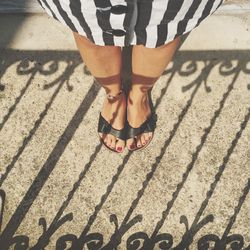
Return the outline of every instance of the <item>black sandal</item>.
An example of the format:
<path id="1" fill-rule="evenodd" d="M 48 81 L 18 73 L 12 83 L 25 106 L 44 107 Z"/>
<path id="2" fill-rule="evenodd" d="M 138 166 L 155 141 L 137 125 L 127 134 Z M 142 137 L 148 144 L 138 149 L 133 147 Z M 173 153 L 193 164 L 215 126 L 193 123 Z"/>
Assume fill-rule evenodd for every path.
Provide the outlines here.
<path id="1" fill-rule="evenodd" d="M 143 133 L 154 132 L 155 128 L 156 128 L 157 116 L 153 111 L 150 116 L 140 127 L 136 128 L 131 127 L 127 121 L 126 125 L 127 135 L 127 139 L 134 138 Z M 153 138 L 154 133 L 149 141 L 143 146 L 138 148 L 139 147 L 135 147 L 135 149 L 133 149 L 127 148 L 131 151 L 138 151 L 144 149 L 149 145 Z"/>
<path id="2" fill-rule="evenodd" d="M 98 124 L 98 132 L 104 134 L 110 134 L 114 136 L 118 139 L 124 140 L 125 141 L 127 137 L 126 136 L 126 129 L 125 125 L 124 128 L 120 130 L 118 130 L 112 127 L 112 126 L 102 115 L 100 111 L 100 114 Z M 107 94 L 107 98 L 111 101 L 116 101 L 123 92 L 122 89 L 118 94 L 114 96 L 109 94 Z M 100 136 L 100 139 L 104 146 L 112 152 L 121 153 L 124 151 L 120 152 L 108 146 L 107 146 L 103 139 Z"/>

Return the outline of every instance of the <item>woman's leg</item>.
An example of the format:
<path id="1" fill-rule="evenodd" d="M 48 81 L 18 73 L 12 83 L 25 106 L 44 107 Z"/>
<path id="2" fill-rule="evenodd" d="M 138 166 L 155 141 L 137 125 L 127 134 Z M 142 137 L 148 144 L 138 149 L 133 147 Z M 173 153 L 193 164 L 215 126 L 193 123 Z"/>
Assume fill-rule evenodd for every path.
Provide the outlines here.
<path id="1" fill-rule="evenodd" d="M 120 92 L 121 88 L 121 81 L 119 76 L 121 72 L 122 63 L 122 59 L 121 48 L 116 46 L 99 46 L 94 44 L 86 38 L 76 33 L 73 33 L 77 46 L 85 64 L 86 64 L 91 73 L 99 82 L 105 89 L 108 94 L 115 96 Z M 126 98 L 122 93 L 116 101 L 111 101 L 106 98 L 102 109 L 102 116 L 116 129 L 123 129 L 125 121 L 126 103 Z M 118 142 L 116 137 L 110 134 L 106 135 L 101 134 L 102 137 L 106 145 L 120 152 L 123 151 L 125 145 L 125 141 L 119 139 Z M 112 80 L 111 76 L 116 76 Z"/>
<path id="2" fill-rule="evenodd" d="M 133 127 L 138 127 L 150 116 L 151 112 L 147 92 L 151 87 L 152 89 L 154 83 L 162 74 L 165 69 L 172 58 L 180 42 L 180 38 L 176 38 L 175 40 L 165 45 L 155 48 L 147 48 L 142 45 L 136 45 L 133 47 L 132 58 L 132 72 L 138 76 L 132 78 L 131 90 L 129 92 L 127 108 L 128 112 L 127 117 L 129 124 Z M 138 139 L 127 139 L 127 146 L 131 149 L 145 145 L 152 135 L 152 133 L 143 133 L 136 138 Z M 142 79 L 140 82 L 140 78 Z"/>

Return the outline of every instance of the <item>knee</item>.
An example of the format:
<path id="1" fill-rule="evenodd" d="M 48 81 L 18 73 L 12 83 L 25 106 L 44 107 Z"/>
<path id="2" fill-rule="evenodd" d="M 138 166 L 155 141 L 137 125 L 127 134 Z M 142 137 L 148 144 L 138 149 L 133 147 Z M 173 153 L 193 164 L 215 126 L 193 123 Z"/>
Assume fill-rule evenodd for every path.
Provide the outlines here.
<path id="1" fill-rule="evenodd" d="M 85 46 L 90 47 L 95 47 L 96 45 L 86 37 L 81 35 L 76 32 L 73 32 L 73 35 L 75 40 L 78 45 L 81 45 L 87 47 Z"/>
<path id="2" fill-rule="evenodd" d="M 82 46 L 89 50 L 93 50 L 98 56 L 103 57 L 110 55 L 117 52 L 121 50 L 121 48 L 117 46 L 105 46 L 97 45 L 91 41 L 86 37 L 79 34 L 75 32 L 73 32 L 74 37 L 76 42 L 78 46 Z"/>

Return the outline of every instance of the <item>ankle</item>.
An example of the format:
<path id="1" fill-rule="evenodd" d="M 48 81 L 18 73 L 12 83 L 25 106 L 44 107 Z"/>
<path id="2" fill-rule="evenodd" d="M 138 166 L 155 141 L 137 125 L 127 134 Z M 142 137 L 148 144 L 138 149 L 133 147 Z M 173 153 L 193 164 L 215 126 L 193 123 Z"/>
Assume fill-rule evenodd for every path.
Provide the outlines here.
<path id="1" fill-rule="evenodd" d="M 124 95 L 124 92 L 121 87 L 117 86 L 117 87 L 110 89 L 109 89 L 105 87 L 104 87 L 106 94 L 106 96 L 107 100 L 112 102 L 115 101 L 121 100 Z"/>
<path id="2" fill-rule="evenodd" d="M 114 96 L 106 95 L 106 99 L 105 97 L 103 105 L 107 107 L 116 107 L 121 105 L 123 106 L 126 102 L 126 97 L 124 93 L 125 92 L 121 92 L 121 93 L 115 96 L 114 94 Z"/>
<path id="3" fill-rule="evenodd" d="M 130 91 L 128 97 L 128 104 L 133 105 L 139 105 L 146 106 L 144 105 L 148 104 L 148 93 L 143 92 L 139 91 Z"/>

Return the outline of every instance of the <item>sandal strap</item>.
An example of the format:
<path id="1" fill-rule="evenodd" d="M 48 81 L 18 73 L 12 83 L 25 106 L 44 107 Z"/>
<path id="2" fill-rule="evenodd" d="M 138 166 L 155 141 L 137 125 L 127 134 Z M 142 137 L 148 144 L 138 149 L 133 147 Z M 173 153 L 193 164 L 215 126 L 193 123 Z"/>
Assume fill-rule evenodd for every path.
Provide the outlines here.
<path id="1" fill-rule="evenodd" d="M 156 128 L 157 116 L 155 113 L 152 113 L 150 116 L 140 127 L 136 128 L 131 127 L 127 121 L 127 139 L 132 138 L 139 135 L 143 133 L 152 132 L 154 132 L 155 128 Z"/>
<path id="2" fill-rule="evenodd" d="M 98 132 L 106 134 L 111 134 L 117 138 L 121 139 L 122 140 L 126 140 L 126 131 L 125 126 L 123 129 L 119 130 L 116 129 L 112 127 L 112 125 L 103 117 L 101 113 L 100 114 L 98 125 Z"/>

